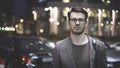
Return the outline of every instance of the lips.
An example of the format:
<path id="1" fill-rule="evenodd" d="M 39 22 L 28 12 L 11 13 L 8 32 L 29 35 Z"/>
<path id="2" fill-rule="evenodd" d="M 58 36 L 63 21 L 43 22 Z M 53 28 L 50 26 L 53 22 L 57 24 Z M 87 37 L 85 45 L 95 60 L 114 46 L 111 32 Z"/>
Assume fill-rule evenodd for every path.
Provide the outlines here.
<path id="1" fill-rule="evenodd" d="M 80 27 L 74 27 L 74 29 L 78 30 L 82 28 Z"/>

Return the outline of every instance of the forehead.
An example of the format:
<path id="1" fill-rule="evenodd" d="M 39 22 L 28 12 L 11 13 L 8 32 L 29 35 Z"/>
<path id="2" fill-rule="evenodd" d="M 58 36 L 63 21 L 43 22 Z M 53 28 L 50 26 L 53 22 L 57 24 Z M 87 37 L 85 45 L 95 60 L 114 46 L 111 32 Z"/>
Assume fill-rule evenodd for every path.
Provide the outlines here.
<path id="1" fill-rule="evenodd" d="M 72 12 L 70 16 L 70 18 L 85 18 L 85 14 L 84 14 L 80 12 Z"/>

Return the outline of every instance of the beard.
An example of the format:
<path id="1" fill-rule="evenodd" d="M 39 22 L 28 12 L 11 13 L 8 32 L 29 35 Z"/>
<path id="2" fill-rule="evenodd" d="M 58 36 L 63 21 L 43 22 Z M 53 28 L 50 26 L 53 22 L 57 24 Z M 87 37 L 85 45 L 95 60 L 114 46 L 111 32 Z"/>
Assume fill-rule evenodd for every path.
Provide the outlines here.
<path id="1" fill-rule="evenodd" d="M 78 31 L 78 32 L 71 29 L 71 32 L 76 35 L 80 35 L 84 32 L 84 28 L 80 31 Z"/>

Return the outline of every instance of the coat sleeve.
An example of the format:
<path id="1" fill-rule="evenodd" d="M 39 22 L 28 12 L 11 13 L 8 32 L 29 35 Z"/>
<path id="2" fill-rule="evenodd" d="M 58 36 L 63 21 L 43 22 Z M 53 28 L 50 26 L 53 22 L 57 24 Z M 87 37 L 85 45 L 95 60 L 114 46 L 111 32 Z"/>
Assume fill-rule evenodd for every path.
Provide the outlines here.
<path id="1" fill-rule="evenodd" d="M 95 60 L 95 68 L 107 68 L 107 64 L 106 51 L 106 47 L 104 43 L 100 41 L 96 42 L 98 43 L 97 46 L 97 52 L 98 50 L 97 54 L 97 58 Z"/>

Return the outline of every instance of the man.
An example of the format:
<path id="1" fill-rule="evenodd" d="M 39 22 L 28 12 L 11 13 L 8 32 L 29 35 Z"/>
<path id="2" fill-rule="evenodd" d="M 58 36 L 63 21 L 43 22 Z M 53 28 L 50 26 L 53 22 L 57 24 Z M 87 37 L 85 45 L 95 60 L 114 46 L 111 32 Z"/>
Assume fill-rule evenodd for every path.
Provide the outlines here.
<path id="1" fill-rule="evenodd" d="M 97 39 L 95 40 L 90 36 L 88 36 L 85 32 L 85 25 L 87 24 L 87 20 L 88 14 L 85 10 L 81 8 L 75 7 L 76 8 L 72 8 L 71 11 L 68 12 L 68 23 L 70 27 L 70 36 L 64 39 L 57 42 L 56 41 L 56 46 L 54 50 L 53 57 L 54 59 L 53 64 L 54 68 L 106 68 L 106 57 L 105 44 L 101 41 Z M 94 41 L 94 45 L 93 43 Z"/>

